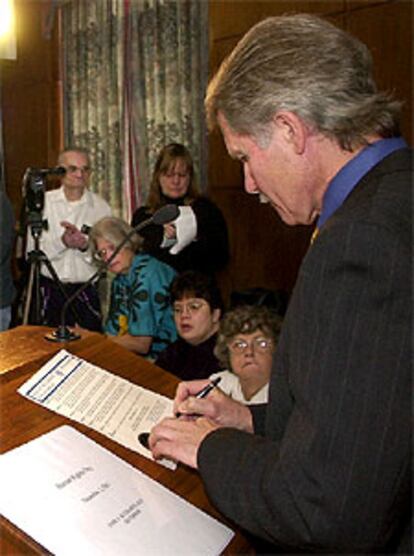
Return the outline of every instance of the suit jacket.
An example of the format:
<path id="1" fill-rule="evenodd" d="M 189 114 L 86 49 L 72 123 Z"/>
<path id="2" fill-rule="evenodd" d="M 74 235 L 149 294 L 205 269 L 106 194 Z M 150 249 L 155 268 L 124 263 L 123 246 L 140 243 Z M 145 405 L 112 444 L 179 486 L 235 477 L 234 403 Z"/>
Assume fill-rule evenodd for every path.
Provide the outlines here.
<path id="1" fill-rule="evenodd" d="M 286 316 L 272 371 L 269 405 L 254 409 L 255 436 L 228 428 L 215 431 L 204 440 L 198 453 L 198 465 L 209 495 L 217 507 L 240 526 L 279 547 L 274 551 L 360 553 L 398 551 L 410 553 L 411 477 L 411 403 L 412 399 L 411 308 L 411 218 L 412 164 L 409 149 L 403 149 L 388 156 L 364 177 L 341 206 L 327 222 L 304 258 Z"/>

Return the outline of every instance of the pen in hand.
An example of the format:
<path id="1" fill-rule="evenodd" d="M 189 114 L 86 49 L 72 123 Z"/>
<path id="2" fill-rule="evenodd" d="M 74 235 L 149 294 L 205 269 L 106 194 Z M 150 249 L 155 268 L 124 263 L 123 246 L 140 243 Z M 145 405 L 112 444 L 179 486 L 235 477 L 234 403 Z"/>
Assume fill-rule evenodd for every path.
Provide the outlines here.
<path id="1" fill-rule="evenodd" d="M 200 399 L 204 398 L 218 385 L 221 380 L 221 376 L 214 379 L 195 395 L 195 399 Z M 141 444 L 147 449 L 149 449 L 148 441 L 150 433 L 148 432 L 143 432 L 138 435 L 138 439 Z M 185 414 L 178 412 L 175 415 L 176 418 L 178 418 Z"/>
<path id="2" fill-rule="evenodd" d="M 200 391 L 195 395 L 195 399 L 200 399 L 204 398 L 218 385 L 221 380 L 221 377 L 217 377 L 208 384 Z M 183 414 L 179 412 L 175 413 L 176 418 L 180 418 Z"/>

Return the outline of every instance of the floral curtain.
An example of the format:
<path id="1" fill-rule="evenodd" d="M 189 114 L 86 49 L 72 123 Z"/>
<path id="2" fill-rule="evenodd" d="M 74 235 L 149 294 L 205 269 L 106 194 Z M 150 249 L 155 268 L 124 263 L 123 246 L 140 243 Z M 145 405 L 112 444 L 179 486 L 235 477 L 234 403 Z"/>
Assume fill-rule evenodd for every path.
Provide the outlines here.
<path id="1" fill-rule="evenodd" d="M 206 132 L 203 111 L 203 98 L 207 82 L 208 68 L 208 2 L 197 0 L 72 0 L 63 6 L 62 24 L 64 41 L 65 125 L 66 144 L 85 146 L 91 150 L 95 170 L 92 180 L 92 188 L 110 202 L 114 212 L 128 219 L 135 208 L 145 203 L 151 174 L 156 156 L 162 146 L 173 141 L 184 143 L 192 153 L 200 179 L 201 186 L 205 188 L 206 165 Z"/>
<path id="2" fill-rule="evenodd" d="M 67 3 L 63 7 L 62 29 L 64 46 L 65 138 L 66 147 L 75 145 L 88 148 L 92 156 L 94 173 L 91 182 L 92 188 L 110 203 L 115 213 L 121 214 L 123 204 L 122 197 L 122 174 L 120 132 L 120 123 L 122 104 L 119 75 L 122 70 L 122 51 L 119 47 L 119 37 L 122 33 L 122 24 L 121 3 L 102 0 L 80 0 Z"/>

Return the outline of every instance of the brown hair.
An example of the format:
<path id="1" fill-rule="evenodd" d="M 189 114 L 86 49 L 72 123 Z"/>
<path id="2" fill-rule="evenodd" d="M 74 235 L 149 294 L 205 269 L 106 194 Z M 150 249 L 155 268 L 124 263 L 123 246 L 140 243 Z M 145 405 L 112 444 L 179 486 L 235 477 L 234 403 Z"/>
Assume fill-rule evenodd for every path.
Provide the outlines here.
<path id="1" fill-rule="evenodd" d="M 148 197 L 147 204 L 151 212 L 155 212 L 159 208 L 168 202 L 163 199 L 160 186 L 159 179 L 161 175 L 167 173 L 177 160 L 183 160 L 185 163 L 190 174 L 190 180 L 188 189 L 184 200 L 184 204 L 189 204 L 200 195 L 194 173 L 194 165 L 191 155 L 188 150 L 184 145 L 177 143 L 172 143 L 164 147 L 159 154 L 155 164 Z"/>
<path id="2" fill-rule="evenodd" d="M 224 309 L 221 293 L 214 277 L 194 270 L 188 270 L 181 273 L 175 277 L 171 284 L 170 291 L 170 295 L 171 303 L 181 300 L 186 297 L 193 297 L 204 299 L 209 305 L 211 310 L 218 309 L 222 312 Z"/>
<path id="3" fill-rule="evenodd" d="M 242 305 L 228 311 L 220 321 L 218 335 L 214 353 L 223 367 L 230 369 L 230 358 L 228 346 L 237 334 L 250 334 L 259 330 L 276 345 L 281 330 L 283 319 L 274 311 L 265 306 L 249 305 Z"/>

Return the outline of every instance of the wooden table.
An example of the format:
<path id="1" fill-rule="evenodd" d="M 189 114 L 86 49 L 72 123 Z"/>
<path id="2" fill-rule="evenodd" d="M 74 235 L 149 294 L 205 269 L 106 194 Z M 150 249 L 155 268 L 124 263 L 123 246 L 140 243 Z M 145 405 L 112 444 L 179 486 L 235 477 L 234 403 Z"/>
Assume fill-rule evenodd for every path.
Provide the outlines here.
<path id="1" fill-rule="evenodd" d="M 174 472 L 116 443 L 98 432 L 46 409 L 28 400 L 17 393 L 17 389 L 55 353 L 63 348 L 136 384 L 172 398 L 178 381 L 175 377 L 142 358 L 124 349 L 102 335 L 95 333 L 85 333 L 81 339 L 70 343 L 52 343 L 43 338 L 50 328 L 38 326 L 21 326 L 0 334 L 0 452 L 3 453 L 35 438 L 64 424 L 69 424 L 118 456 L 204 511 L 230 526 L 237 533 L 223 554 L 255 554 L 246 537 L 213 508 L 207 497 L 197 471 L 180 465 Z M 0 515 L 0 555 L 49 554 L 45 549 Z"/>

